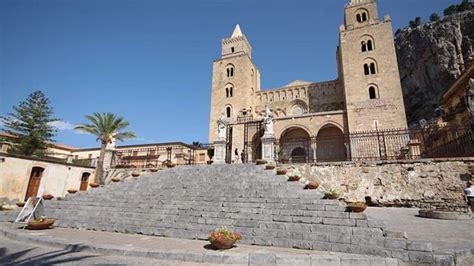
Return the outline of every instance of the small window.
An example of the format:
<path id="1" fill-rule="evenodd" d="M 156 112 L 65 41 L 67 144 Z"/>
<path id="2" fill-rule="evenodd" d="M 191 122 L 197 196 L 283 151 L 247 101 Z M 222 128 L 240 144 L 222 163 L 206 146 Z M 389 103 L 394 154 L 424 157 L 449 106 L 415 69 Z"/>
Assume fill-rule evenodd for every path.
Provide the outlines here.
<path id="1" fill-rule="evenodd" d="M 229 118 L 231 117 L 231 107 L 229 106 L 227 107 L 226 108 L 226 117 Z"/>
<path id="2" fill-rule="evenodd" d="M 367 15 L 364 11 L 364 13 L 362 13 L 362 20 L 363 22 L 367 21 Z"/>
<path id="3" fill-rule="evenodd" d="M 138 155 L 138 151 L 133 151 L 133 156 L 137 156 Z"/>
<path id="4" fill-rule="evenodd" d="M 231 53 L 234 53 L 235 51 L 234 47 L 231 47 Z"/>
<path id="5" fill-rule="evenodd" d="M 358 21 L 359 23 L 362 22 L 361 16 L 362 15 L 358 14 L 356 16 L 357 23 Z"/>
<path id="6" fill-rule="evenodd" d="M 361 48 L 362 52 L 366 52 L 367 50 L 367 44 L 364 40 L 362 43 L 361 41 Z"/>
<path id="7" fill-rule="evenodd" d="M 226 97 L 229 98 L 233 96 L 233 87 L 226 87 Z"/>
<path id="8" fill-rule="evenodd" d="M 369 75 L 370 74 L 369 65 L 368 64 L 364 64 L 364 73 L 365 75 Z"/>
<path id="9" fill-rule="evenodd" d="M 377 99 L 378 97 L 377 93 L 377 89 L 373 86 L 370 86 L 369 89 L 369 98 L 372 99 Z"/>
<path id="10" fill-rule="evenodd" d="M 370 70 L 371 74 L 376 74 L 376 70 L 375 63 L 370 63 Z"/>
<path id="11" fill-rule="evenodd" d="M 234 75 L 234 67 L 232 66 L 228 66 L 226 69 L 227 78 L 228 77 L 233 77 Z"/>
<path id="12" fill-rule="evenodd" d="M 373 49 L 372 40 L 368 40 L 366 46 L 367 44 L 367 51 L 372 51 Z"/>

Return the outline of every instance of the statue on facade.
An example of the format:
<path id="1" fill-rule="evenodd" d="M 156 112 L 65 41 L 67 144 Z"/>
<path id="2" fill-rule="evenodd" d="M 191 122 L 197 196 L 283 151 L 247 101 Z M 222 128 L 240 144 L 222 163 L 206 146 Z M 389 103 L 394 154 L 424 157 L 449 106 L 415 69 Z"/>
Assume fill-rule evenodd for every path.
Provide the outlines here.
<path id="1" fill-rule="evenodd" d="M 224 140 L 226 139 L 227 131 L 227 121 L 223 113 L 217 120 L 217 140 Z"/>
<path id="2" fill-rule="evenodd" d="M 273 120 L 273 115 L 268 106 L 266 106 L 266 108 L 265 115 L 263 120 L 264 132 L 264 136 L 272 136 L 274 135 Z"/>
<path id="3" fill-rule="evenodd" d="M 466 103 L 468 108 L 470 112 L 474 112 L 474 78 L 470 78 L 468 88 L 466 92 L 467 93 L 466 98 L 467 102 Z"/>

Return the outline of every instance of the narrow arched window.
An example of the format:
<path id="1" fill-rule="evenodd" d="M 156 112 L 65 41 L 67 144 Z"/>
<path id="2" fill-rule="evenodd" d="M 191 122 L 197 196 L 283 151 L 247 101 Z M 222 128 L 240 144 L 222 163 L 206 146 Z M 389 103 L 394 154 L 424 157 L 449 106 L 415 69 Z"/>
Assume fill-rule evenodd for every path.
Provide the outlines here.
<path id="1" fill-rule="evenodd" d="M 228 68 L 226 69 L 227 73 L 227 77 L 231 76 L 230 75 L 230 68 Z"/>
<path id="2" fill-rule="evenodd" d="M 226 107 L 226 117 L 229 118 L 231 117 L 231 111 L 232 111 L 230 106 Z"/>
<path id="3" fill-rule="evenodd" d="M 232 66 L 228 66 L 226 69 L 227 77 L 233 77 L 234 75 L 234 67 Z"/>
<path id="4" fill-rule="evenodd" d="M 368 21 L 367 20 L 367 13 L 363 12 L 365 13 L 362 13 L 362 22 Z"/>
<path id="5" fill-rule="evenodd" d="M 366 45 L 367 51 L 372 51 L 373 49 L 373 47 L 372 40 L 368 40 Z"/>
<path id="6" fill-rule="evenodd" d="M 372 74 L 376 74 L 376 68 L 375 63 L 370 63 L 370 73 Z"/>
<path id="7" fill-rule="evenodd" d="M 232 68 L 234 67 L 230 68 L 230 76 L 234 76 L 234 68 Z"/>
<path id="8" fill-rule="evenodd" d="M 364 64 L 364 73 L 365 75 L 369 75 L 370 74 L 369 65 L 368 64 Z"/>
<path id="9" fill-rule="evenodd" d="M 372 99 L 377 99 L 378 97 L 377 91 L 375 87 L 374 86 L 370 86 L 369 89 L 369 98 Z"/>
<path id="10" fill-rule="evenodd" d="M 361 16 L 362 15 L 358 14 L 356 16 L 357 23 L 358 21 L 359 23 L 362 22 Z"/>
<path id="11" fill-rule="evenodd" d="M 226 92 L 226 96 L 228 99 L 229 95 L 229 88 L 225 88 Z"/>
<path id="12" fill-rule="evenodd" d="M 234 53 L 235 51 L 234 47 L 231 47 L 231 53 Z"/>
<path id="13" fill-rule="evenodd" d="M 229 90 L 229 97 L 233 97 L 233 87 L 230 87 Z"/>
<path id="14" fill-rule="evenodd" d="M 361 44 L 361 48 L 362 52 L 366 52 L 367 50 L 367 43 L 364 41 L 362 41 Z"/>

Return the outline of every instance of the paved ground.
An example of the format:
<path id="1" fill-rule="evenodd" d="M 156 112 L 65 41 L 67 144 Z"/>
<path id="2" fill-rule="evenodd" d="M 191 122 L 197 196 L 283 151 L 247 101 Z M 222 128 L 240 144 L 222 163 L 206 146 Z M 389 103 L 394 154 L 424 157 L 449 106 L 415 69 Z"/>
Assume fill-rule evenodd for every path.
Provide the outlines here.
<path id="1" fill-rule="evenodd" d="M 86 252 L 76 252 L 65 249 L 51 247 L 44 245 L 39 245 L 30 243 L 18 242 L 4 237 L 0 237 L 0 265 L 50 265 L 54 264 L 69 265 L 92 265 L 97 264 L 106 265 L 104 264 L 113 265 L 177 265 L 176 262 L 165 261 L 147 258 L 143 258 L 126 256 L 107 256 L 102 254 Z M 180 262 L 179 265 L 204 265 L 199 263 L 190 263 Z"/>
<path id="2" fill-rule="evenodd" d="M 441 251 L 455 250 L 470 248 L 474 248 L 474 219 L 468 220 L 444 220 L 424 218 L 417 216 L 419 208 L 377 208 L 369 207 L 366 211 L 369 217 L 385 221 L 388 230 L 397 231 L 402 231 L 407 232 L 409 240 L 424 240 L 432 243 L 434 250 Z"/>

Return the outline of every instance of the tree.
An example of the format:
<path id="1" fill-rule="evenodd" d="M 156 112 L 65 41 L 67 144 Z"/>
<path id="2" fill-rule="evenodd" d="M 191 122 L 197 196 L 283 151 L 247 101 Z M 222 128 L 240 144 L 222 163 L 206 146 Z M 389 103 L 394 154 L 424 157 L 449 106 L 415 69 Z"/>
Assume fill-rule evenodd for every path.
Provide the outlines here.
<path id="1" fill-rule="evenodd" d="M 122 118 L 123 117 L 118 117 L 114 114 L 110 113 L 97 113 L 97 112 L 92 115 L 86 115 L 85 118 L 89 120 L 90 124 L 80 124 L 75 127 L 75 130 L 95 135 L 97 139 L 101 144 L 100 155 L 97 164 L 95 176 L 95 182 L 102 184 L 104 183 L 103 176 L 103 168 L 106 146 L 116 141 L 122 141 L 129 138 L 136 138 L 135 134 L 132 132 L 122 130 L 129 126 L 129 123 Z"/>
<path id="2" fill-rule="evenodd" d="M 458 12 L 462 12 L 473 9 L 474 4 L 469 2 L 469 0 L 463 0 L 459 6 L 458 7 Z"/>
<path id="3" fill-rule="evenodd" d="M 417 17 L 416 16 L 415 21 L 416 26 L 420 26 L 422 23 L 421 17 Z"/>
<path id="4" fill-rule="evenodd" d="M 439 21 L 440 18 L 438 14 L 436 13 L 432 13 L 430 16 L 430 21 L 433 22 Z"/>
<path id="5" fill-rule="evenodd" d="M 447 7 L 449 8 L 444 9 L 443 14 L 445 16 L 447 16 L 457 13 L 458 9 L 458 6 L 456 5 L 451 5 L 449 6 Z"/>
<path id="6" fill-rule="evenodd" d="M 8 116 L 0 117 L 5 132 L 16 137 L 12 139 L 13 145 L 9 152 L 30 156 L 35 154 L 37 155 L 48 148 L 47 142 L 52 141 L 57 132 L 56 128 L 51 123 L 59 120 L 52 117 L 54 113 L 53 109 L 49 104 L 48 98 L 40 91 L 36 91 L 31 93 L 26 100 L 21 102 L 18 106 L 13 106 L 14 113 L 8 113 Z"/>

